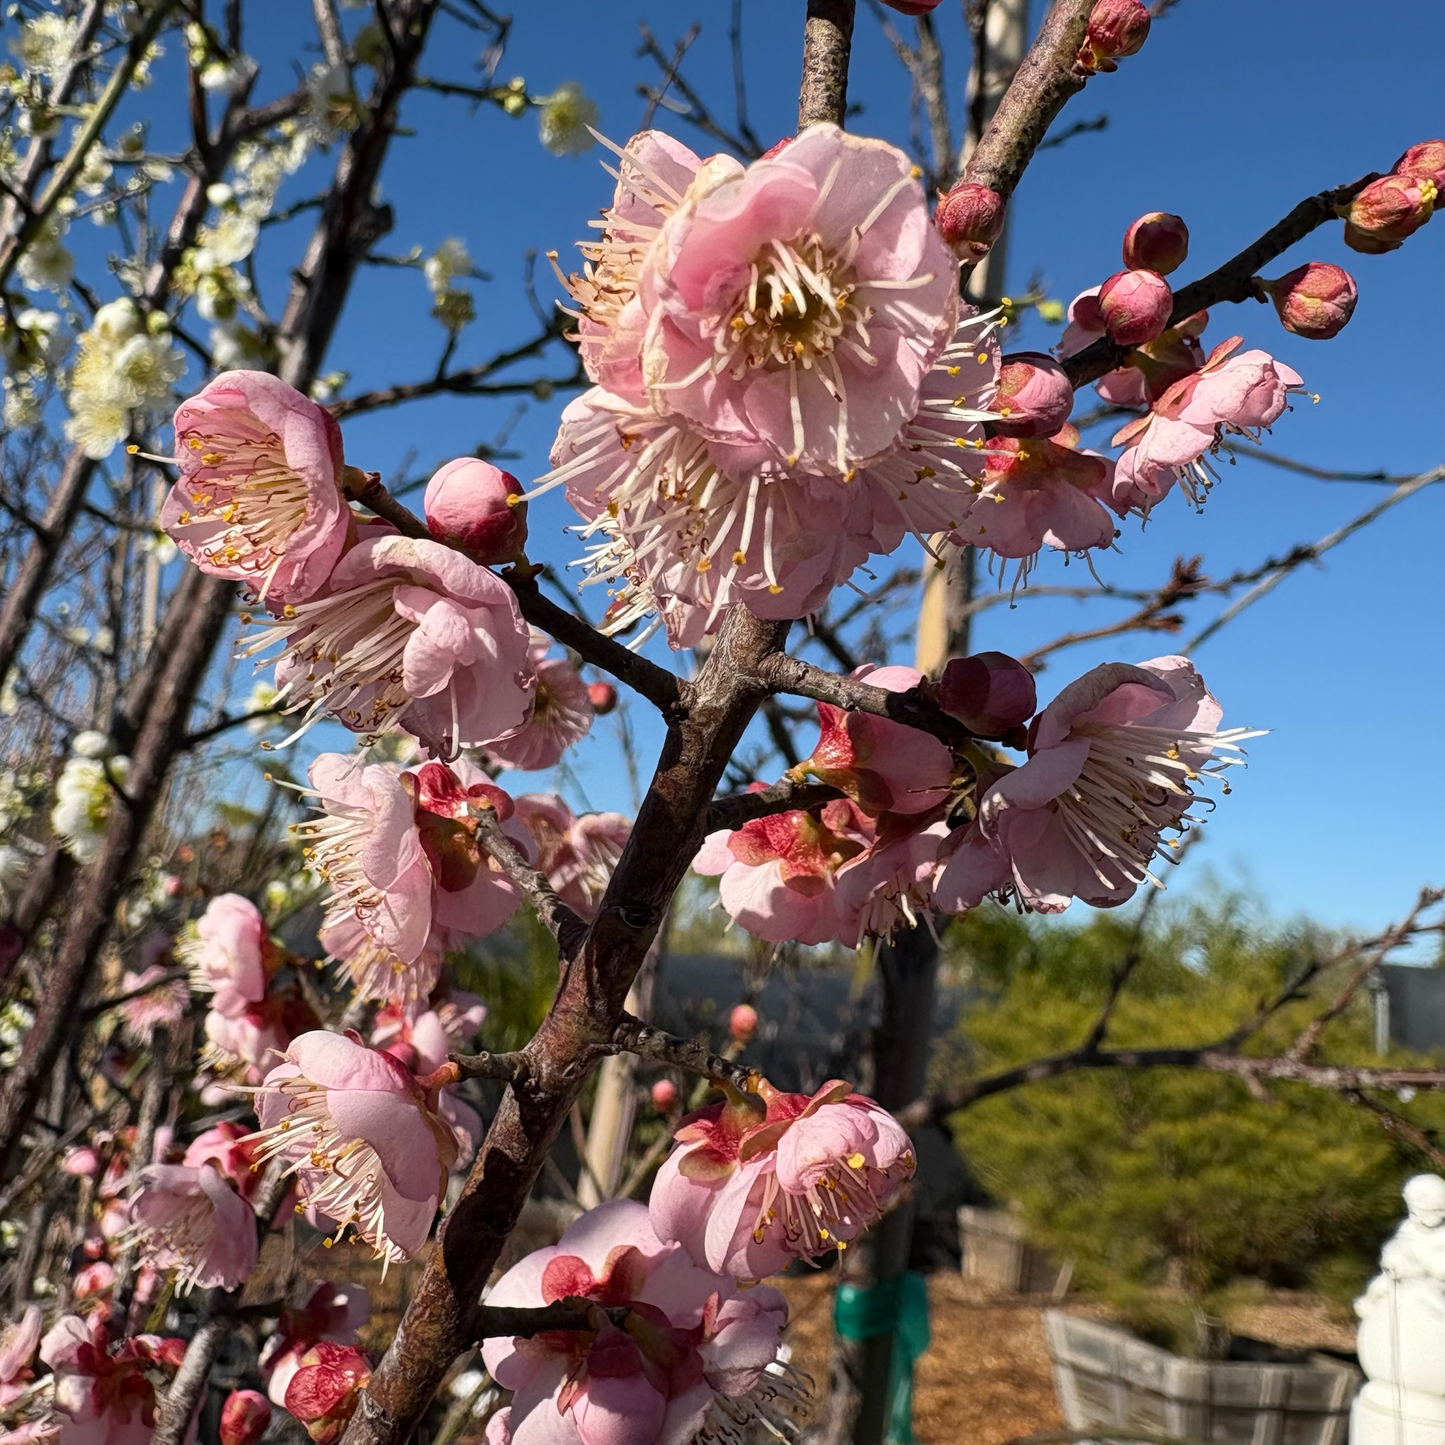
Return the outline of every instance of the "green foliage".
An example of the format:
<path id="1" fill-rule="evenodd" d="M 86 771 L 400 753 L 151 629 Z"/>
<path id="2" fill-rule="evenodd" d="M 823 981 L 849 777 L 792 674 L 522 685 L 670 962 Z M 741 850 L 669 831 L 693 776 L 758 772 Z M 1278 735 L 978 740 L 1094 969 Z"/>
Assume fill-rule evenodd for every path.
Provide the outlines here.
<path id="1" fill-rule="evenodd" d="M 996 1197 L 1017 1203 L 1037 1240 L 1077 1260 L 1077 1279 L 1144 1322 L 1150 1312 L 1179 1316 L 1161 1303 L 1161 1288 L 1187 1308 L 1218 1303 L 1223 1292 L 1248 1279 L 1349 1297 L 1371 1274 L 1378 1245 L 1400 1217 L 1399 1185 L 1429 1163 L 1388 1133 L 1373 1114 L 1331 1093 L 1300 1085 L 1270 1086 L 1268 1099 L 1254 1097 L 1240 1080 L 1186 1069 L 1111 1069 L 1070 1074 L 986 1099 L 954 1119 L 957 1141 Z M 1134 946 L 1140 958 L 1111 1021 L 1105 1047 L 1191 1045 L 1221 1040 L 1336 941 L 1308 926 L 1282 927 L 1260 918 L 1237 896 L 1219 896 L 1155 915 L 1137 938 L 1135 917 L 1098 913 L 1080 925 L 1023 918 L 996 908 L 975 911 L 950 934 L 951 963 L 986 992 L 987 1002 L 966 1012 L 957 1042 L 969 1065 L 954 1061 L 946 1072 L 979 1075 L 1078 1047 L 1098 1017 L 1115 970 Z M 1280 1053 L 1342 982 L 1339 968 L 1327 971 L 1308 996 L 1283 1008 L 1247 1046 L 1252 1053 Z M 1376 1063 L 1363 999 L 1330 1026 L 1321 1057 L 1341 1062 Z M 1431 1096 L 1408 1106 L 1412 1119 L 1426 1128 L 1445 1121 L 1439 1101 Z M 1149 1331 L 1157 1336 L 1176 1331 L 1162 1319 Z"/>

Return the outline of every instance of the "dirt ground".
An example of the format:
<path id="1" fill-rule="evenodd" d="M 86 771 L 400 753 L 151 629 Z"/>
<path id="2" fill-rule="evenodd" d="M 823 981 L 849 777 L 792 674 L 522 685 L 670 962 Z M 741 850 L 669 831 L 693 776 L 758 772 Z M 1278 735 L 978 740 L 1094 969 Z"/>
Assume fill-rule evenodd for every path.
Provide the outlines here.
<path id="1" fill-rule="evenodd" d="M 920 1445 L 999 1445 L 1065 1425 L 1056 1400 L 1042 1324 L 1043 1311 L 1054 1303 L 1040 1297 L 997 1297 L 952 1274 L 936 1274 L 929 1279 L 932 1344 L 918 1364 L 915 1386 L 915 1435 Z M 1354 1349 L 1354 1331 L 1347 1313 L 1318 1297 L 1275 1292 L 1232 1312 L 1230 1323 L 1235 1330 L 1293 1348 Z M 833 1278 L 829 1273 L 807 1277 L 772 1279 L 789 1299 L 793 1314 L 788 1335 L 798 1367 L 812 1376 L 819 1391 L 826 1386 Z M 1070 1300 L 1065 1307 L 1087 1313 L 1099 1312 L 1086 1304 Z"/>

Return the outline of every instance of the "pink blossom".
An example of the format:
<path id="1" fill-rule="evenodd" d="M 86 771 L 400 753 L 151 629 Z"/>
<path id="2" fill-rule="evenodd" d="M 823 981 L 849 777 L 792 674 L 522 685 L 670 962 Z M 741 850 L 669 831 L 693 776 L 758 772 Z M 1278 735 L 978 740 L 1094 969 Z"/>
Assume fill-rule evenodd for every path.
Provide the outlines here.
<path id="1" fill-rule="evenodd" d="M 844 864 L 863 853 L 874 837 L 868 819 L 847 799 L 833 801 L 814 813 L 795 810 L 753 819 L 738 830 L 710 833 L 692 864 L 704 876 L 720 876 L 719 893 L 721 904 L 735 922 L 755 936 L 774 942 L 822 943 L 835 939 L 840 929 L 833 883 Z"/>
<path id="2" fill-rule="evenodd" d="M 541 770 L 557 764 L 567 750 L 590 732 L 594 710 L 587 686 L 568 656 L 547 659 L 552 641 L 540 633 L 533 632 L 530 658 L 536 678 L 533 709 L 529 718 L 519 727 L 487 744 L 487 753 L 494 761 L 512 769 Z"/>
<path id="3" fill-rule="evenodd" d="M 1271 282 L 1260 282 L 1261 289 L 1270 296 L 1282 323 L 1288 331 L 1309 339 L 1331 339 L 1349 322 L 1357 300 L 1357 289 L 1353 278 L 1343 268 L 1327 263 L 1309 262 Z"/>
<path id="4" fill-rule="evenodd" d="M 431 937 L 415 959 L 406 962 L 390 947 L 371 936 L 354 913 L 338 913 L 324 922 L 319 932 L 319 940 L 329 956 L 338 960 L 358 998 L 396 1004 L 413 1010 L 429 997 L 440 980 L 444 962 L 444 951 Z"/>
<path id="5" fill-rule="evenodd" d="M 261 1173 L 252 1166 L 256 1163 L 254 1149 L 248 1142 L 248 1132 L 242 1125 L 229 1121 L 222 1121 L 197 1136 L 186 1148 L 182 1162 L 186 1166 L 194 1168 L 209 1166 L 232 1184 L 243 1199 L 249 1200 L 259 1186 Z"/>
<path id="6" fill-rule="evenodd" d="M 517 821 L 528 830 L 537 854 L 537 868 L 545 873 L 563 901 L 584 918 L 593 918 L 631 832 L 632 822 L 621 814 L 603 812 L 574 817 L 565 803 L 554 795 L 527 794 L 517 798 Z"/>
<path id="7" fill-rule="evenodd" d="M 183 1292 L 193 1287 L 235 1289 L 246 1280 L 257 1261 L 256 1219 L 250 1207 L 220 1173 L 208 1165 L 197 1166 L 153 1164 L 139 1171 L 140 1188 L 128 1205 L 128 1216 L 142 1247 L 158 1269 L 175 1270 Z"/>
<path id="8" fill-rule="evenodd" d="M 463 747 L 482 744 L 520 725 L 530 713 L 534 681 L 528 658 L 528 633 L 511 589 L 492 572 L 438 542 L 385 533 L 364 537 L 339 560 L 322 592 L 287 609 L 241 649 L 246 657 L 280 645 L 275 681 L 286 712 L 304 714 L 298 734 L 327 714 L 354 731 L 374 737 L 397 725 L 415 735 L 436 755 L 454 758 Z"/>
<path id="9" fill-rule="evenodd" d="M 839 870 L 835 886 L 839 941 L 850 947 L 858 947 L 865 936 L 888 937 L 899 926 L 914 927 L 933 905 L 932 882 L 937 871 L 938 851 L 949 830 L 941 820 L 920 827 L 920 819 L 888 816 L 880 827 L 879 835 L 868 851 Z"/>
<path id="10" fill-rule="evenodd" d="M 912 510 L 919 495 L 952 522 L 966 511 L 969 470 L 952 450 L 958 428 L 984 420 L 960 376 L 965 348 L 981 349 L 990 387 L 995 369 L 984 323 L 959 338 L 954 264 L 932 227 L 906 157 L 891 147 L 820 125 L 745 169 L 725 157 L 663 177 L 663 160 L 645 145 L 623 157 L 653 204 L 640 231 L 604 253 L 613 270 L 596 295 L 580 292 L 584 357 L 601 383 L 567 408 L 543 488 L 564 484 L 596 545 L 588 567 L 624 595 L 609 624 L 625 627 L 655 606 L 664 614 L 674 646 L 696 640 L 732 602 L 743 600 L 761 616 L 805 616 L 872 551 L 890 550 L 905 532 L 940 529 Z M 925 386 L 955 341 L 959 349 L 926 399 Z M 918 433 L 946 459 L 915 455 Z M 885 477 L 876 469 L 904 451 Z"/>
<path id="11" fill-rule="evenodd" d="M 138 971 L 127 969 L 122 974 L 122 992 L 136 994 L 118 1007 L 129 1036 L 141 1043 L 148 1043 L 157 1027 L 175 1023 L 185 1016 L 189 1003 L 189 993 L 184 980 L 176 978 L 166 979 L 169 969 L 167 962 L 156 962 Z M 165 941 L 169 953 L 169 939 L 161 934 Z"/>
<path id="12" fill-rule="evenodd" d="M 1112 504 L 1121 516 L 1134 509 L 1145 513 L 1179 481 L 1192 502 L 1199 504 L 1215 480 L 1205 455 L 1216 448 L 1226 432 L 1255 438 L 1285 411 L 1290 394 L 1300 391 L 1299 375 L 1261 350 L 1238 352 L 1242 337 L 1232 337 L 1214 347 L 1202 368 L 1172 385 L 1152 407 L 1149 415 L 1126 424 L 1112 439 L 1127 448 L 1116 464 L 1112 488 Z"/>
<path id="13" fill-rule="evenodd" d="M 1201 778 L 1214 778 L 1239 761 L 1239 741 L 1258 734 L 1242 729 L 1219 731 L 1221 709 L 1187 659 L 1170 656 L 1135 665 L 1107 663 L 1067 686 L 1032 723 L 1027 762 L 996 780 L 983 793 L 970 846 L 955 853 L 941 873 L 935 891 L 941 907 L 957 912 L 992 891 L 1015 895 L 1023 906 L 1042 912 L 1060 912 L 1075 897 L 1096 906 L 1114 906 L 1127 900 L 1142 882 L 1159 883 L 1151 870 L 1154 857 L 1168 857 L 1161 834 L 1186 827 Z"/>
<path id="14" fill-rule="evenodd" d="M 1430 179 L 1438 187 L 1445 187 L 1445 140 L 1435 139 L 1409 146 L 1392 168 L 1392 174 L 1404 176 Z"/>
<path id="15" fill-rule="evenodd" d="M 434 1010 L 427 1010 L 411 1018 L 403 1017 L 395 1029 L 373 1030 L 372 1043 L 403 1063 L 418 1081 L 419 1087 L 426 1088 L 431 1077 L 446 1065 L 450 1050 L 474 1036 L 486 1012 L 485 1005 L 459 1014 L 454 1008 L 449 1018 Z M 462 1171 L 469 1165 L 482 1135 L 482 1121 L 474 1108 L 458 1096 L 453 1085 L 443 1085 L 435 1090 L 435 1113 L 455 1134 L 456 1155 L 451 1168 Z"/>
<path id="16" fill-rule="evenodd" d="M 1171 327 L 1154 340 L 1130 351 L 1125 365 L 1107 373 L 1095 385 L 1100 397 L 1112 405 L 1140 408 L 1157 399 L 1173 384 L 1201 367 L 1205 357 L 1196 340 L 1207 322 L 1207 312 L 1200 312 Z M 1069 323 L 1055 350 L 1061 360 L 1076 354 L 1105 334 L 1105 330 L 1097 299 L 1100 288 L 1095 286 L 1077 296 L 1068 310 Z"/>
<path id="17" fill-rule="evenodd" d="M 7 1407 L 25 1394 L 27 1385 L 33 1374 L 32 1368 L 42 1332 L 42 1315 L 38 1306 L 32 1305 L 26 1309 L 19 1322 L 14 1324 L 7 1323 L 0 1332 L 0 1409 Z"/>
<path id="18" fill-rule="evenodd" d="M 399 771 L 381 763 L 361 767 L 353 754 L 320 754 L 310 767 L 310 792 L 317 798 L 323 816 L 301 827 L 311 865 L 332 886 L 326 916 L 329 948 L 355 944 L 354 933 L 336 932 L 352 920 L 406 968 L 417 964 L 428 982 L 398 990 L 416 998 L 431 990 L 441 953 L 465 939 L 484 936 L 509 920 L 519 901 L 516 890 L 472 837 L 472 808 L 491 808 L 525 851 L 530 839 L 524 827 L 510 822 L 512 800 L 471 763 L 459 759 L 450 767 L 434 762 Z M 373 980 L 378 992 L 367 996 L 390 997 L 387 961 L 378 958 L 376 974 L 352 970 L 358 985 Z"/>
<path id="19" fill-rule="evenodd" d="M 997 388 L 991 407 L 997 418 L 991 425 L 997 434 L 1015 436 L 1052 436 L 1066 423 L 1073 408 L 1074 392 L 1069 376 L 1052 358 L 1042 353 L 1018 352 L 1003 357 L 998 377 Z"/>
<path id="20" fill-rule="evenodd" d="M 590 1329 L 559 1331 L 526 1339 L 490 1338 L 483 1342 L 483 1360 L 498 1384 L 514 1392 L 507 1427 L 513 1445 L 682 1445 L 731 1425 L 729 1433 L 744 1437 L 750 1425 L 778 1420 L 770 1401 L 798 1399 L 793 1374 L 776 1361 L 788 1307 L 780 1294 L 765 1286 L 739 1293 L 734 1281 L 693 1262 L 676 1244 L 659 1241 L 644 1205 L 616 1199 L 591 1210 L 568 1227 L 556 1245 L 527 1255 L 492 1287 L 487 1303 L 507 1307 L 536 1307 L 573 1296 L 599 1306 Z M 624 1305 L 629 1312 L 617 1324 L 601 1310 Z"/>
<path id="21" fill-rule="evenodd" d="M 520 557 L 527 538 L 527 507 L 517 478 L 481 459 L 467 456 L 447 463 L 430 478 L 424 495 L 424 512 L 429 532 L 436 541 L 455 546 L 481 565 L 493 565 Z"/>
<path id="22" fill-rule="evenodd" d="M 279 1157 L 297 1178 L 304 1205 L 354 1229 L 381 1257 L 393 1262 L 409 1258 L 426 1241 L 457 1147 L 452 1129 L 436 1114 L 434 1098 L 401 1062 L 350 1037 L 317 1030 L 295 1039 L 257 1093 L 257 1111 L 261 1124 L 257 1159 Z"/>
<path id="23" fill-rule="evenodd" d="M 846 792 L 862 810 L 872 816 L 887 811 L 906 814 L 925 812 L 945 800 L 953 778 L 953 759 L 948 747 L 928 733 L 863 711 L 850 712 L 822 701 L 817 705 L 821 735 L 809 758 L 800 765 L 801 770 Z M 906 692 L 917 687 L 924 675 L 916 669 L 904 666 L 877 667 L 866 664 L 854 670 L 850 677 L 890 692 Z"/>
<path id="24" fill-rule="evenodd" d="M 149 1445 L 156 1420 L 156 1390 L 147 1373 L 147 1366 L 159 1365 L 173 1371 L 185 1353 L 185 1342 L 144 1335 L 128 1339 L 113 1349 L 104 1320 L 96 1314 L 87 1321 L 73 1314 L 59 1318 L 40 1342 L 40 1357 L 54 1373 L 54 1405 L 64 1419 L 60 1439 L 86 1445 Z"/>
<path id="25" fill-rule="evenodd" d="M 367 1355 L 355 1346 L 343 1346 L 327 1341 L 319 1341 L 304 1354 L 286 1389 L 283 1406 L 304 1425 L 311 1439 L 319 1445 L 327 1445 L 339 1437 L 356 1409 L 361 1392 L 370 1381 L 371 1365 Z"/>
<path id="26" fill-rule="evenodd" d="M 1096 0 L 1089 17 L 1085 43 L 1081 50 L 1080 59 L 1090 61 L 1092 68 L 1106 72 L 1117 69 L 1116 59 L 1135 54 L 1142 48 L 1151 27 L 1151 13 L 1142 0 Z"/>
<path id="27" fill-rule="evenodd" d="M 247 583 L 260 601 L 277 608 L 310 598 L 324 585 L 347 540 L 352 515 L 341 489 L 342 443 L 337 424 L 323 408 L 272 375 L 250 371 L 230 371 L 215 377 L 198 395 L 181 404 L 175 415 L 176 457 L 182 474 L 167 498 L 159 524 L 204 573 Z"/>
<path id="28" fill-rule="evenodd" d="M 249 1005 L 243 1013 L 232 1018 L 210 1009 L 203 1022 L 206 1045 L 202 1061 L 226 1073 L 239 1070 L 253 1083 L 274 1063 L 274 1055 L 284 1052 L 293 1034 L 285 1001 L 272 996 L 258 1005 Z"/>
<path id="29" fill-rule="evenodd" d="M 1116 527 L 1101 499 L 1108 495 L 1113 463 L 1091 452 L 1076 449 L 1078 433 L 1068 426 L 1054 438 L 992 438 L 982 488 L 965 522 L 951 535 L 954 542 L 990 551 L 1002 559 L 1019 561 L 1019 574 L 1026 577 L 1042 547 L 1076 553 L 1112 545 Z"/>
<path id="30" fill-rule="evenodd" d="M 728 1102 L 702 1110 L 676 1131 L 677 1144 L 654 1181 L 650 1204 L 652 1223 L 660 1238 L 678 1241 L 696 1261 L 740 1279 L 757 1279 L 779 1270 L 793 1258 L 810 1258 L 834 1247 L 845 1247 L 882 1216 L 915 1171 L 915 1159 L 909 1138 L 889 1113 L 835 1079 L 812 1095 L 784 1093 L 763 1082 L 759 1096 L 731 1093 Z"/>
<path id="31" fill-rule="evenodd" d="M 282 1308 L 276 1332 L 267 1340 L 259 1362 L 267 1382 L 268 1395 L 274 1405 L 284 1405 L 285 1393 L 304 1355 L 320 1340 L 345 1345 L 356 1343 L 358 1330 L 366 1324 L 370 1314 L 369 1297 L 365 1288 L 355 1284 L 338 1286 L 329 1281 L 321 1281 L 312 1288 L 301 1306 Z"/>
<path id="32" fill-rule="evenodd" d="M 279 964 L 279 955 L 269 939 L 264 917 L 251 901 L 235 893 L 214 896 L 199 919 L 177 945 L 177 956 L 191 971 L 191 985 L 197 992 L 214 994 L 211 1009 L 225 1017 L 238 1018 L 249 1006 L 261 1003 L 266 994 L 268 979 Z"/>
<path id="33" fill-rule="evenodd" d="M 738 1043 L 745 1044 L 751 1040 L 758 1028 L 759 1018 L 756 1009 L 751 1005 L 743 1003 L 735 1006 L 729 1013 L 728 1028 L 730 1036 Z"/>
<path id="34" fill-rule="evenodd" d="M 1345 206 L 1339 208 L 1346 221 L 1343 238 L 1347 247 L 1365 254 L 1378 254 L 1399 248 L 1406 239 L 1430 219 L 1438 194 L 1438 183 L 1428 174 L 1405 173 L 1385 176 L 1369 183 Z"/>

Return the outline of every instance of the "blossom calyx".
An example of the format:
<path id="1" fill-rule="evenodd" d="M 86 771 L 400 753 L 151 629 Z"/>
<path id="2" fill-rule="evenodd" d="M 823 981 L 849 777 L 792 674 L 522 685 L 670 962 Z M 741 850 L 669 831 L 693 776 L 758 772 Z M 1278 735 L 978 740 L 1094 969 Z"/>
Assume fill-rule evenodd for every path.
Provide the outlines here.
<path id="1" fill-rule="evenodd" d="M 1146 269 L 1166 276 L 1183 263 L 1188 253 L 1189 235 L 1187 226 L 1181 217 L 1169 213 L 1153 212 L 1140 217 L 1126 231 L 1122 248 L 1124 265 L 1130 269 Z"/>
<path id="2" fill-rule="evenodd" d="M 1097 0 L 1090 13 L 1084 46 L 1080 50 L 1079 62 L 1084 69 L 1108 72 L 1117 69 L 1117 59 L 1135 54 L 1141 49 L 1147 37 L 1152 23 L 1149 10 L 1142 0 Z"/>
<path id="3" fill-rule="evenodd" d="M 999 193 L 981 184 L 967 181 L 956 184 L 942 199 L 935 214 L 935 223 L 944 241 L 963 259 L 976 262 L 983 259 L 1000 236 L 1004 227 L 1006 202 Z"/>
<path id="4" fill-rule="evenodd" d="M 957 718 L 977 737 L 1000 740 L 1014 729 L 1025 724 L 1037 708 L 1037 692 L 1033 674 L 1019 661 L 1001 652 L 989 651 L 965 657 L 951 659 L 945 667 L 939 686 L 939 702 L 944 711 Z"/>
<path id="5" fill-rule="evenodd" d="M 219 1432 L 221 1445 L 257 1445 L 269 1426 L 272 1412 L 270 1402 L 256 1390 L 232 1390 L 222 1408 Z"/>
<path id="6" fill-rule="evenodd" d="M 313 1441 L 326 1445 L 339 1438 L 355 1410 L 361 1392 L 370 1381 L 371 1362 L 359 1348 L 320 1340 L 305 1353 L 285 1392 L 285 1408 L 302 1423 Z"/>
<path id="7" fill-rule="evenodd" d="M 1136 346 L 1156 339 L 1166 328 L 1173 305 L 1172 291 L 1162 276 L 1149 269 L 1133 269 L 1117 273 L 1104 283 L 1098 295 L 1099 310 L 1107 335 L 1119 345 Z"/>
<path id="8" fill-rule="evenodd" d="M 457 547 L 475 561 L 487 566 L 519 558 L 527 538 L 526 503 L 516 477 L 478 458 L 470 457 L 449 461 L 432 476 L 425 491 L 424 511 L 428 529 L 435 540 Z"/>
<path id="9" fill-rule="evenodd" d="M 1345 220 L 1344 242 L 1352 249 L 1365 254 L 1376 254 L 1398 248 L 1406 238 L 1428 221 L 1433 211 L 1438 192 L 1437 182 L 1428 176 L 1406 174 L 1386 176 L 1372 182 L 1359 192 L 1349 204 L 1338 209 Z"/>
<path id="10" fill-rule="evenodd" d="M 1349 322 L 1357 301 L 1356 284 L 1350 274 L 1341 267 L 1329 263 L 1308 262 L 1274 281 L 1260 281 L 1260 287 L 1271 299 L 1286 330 L 1308 339 L 1331 339 Z"/>
<path id="11" fill-rule="evenodd" d="M 1003 356 L 994 398 L 989 407 L 999 418 L 990 424 L 996 434 L 1024 437 L 1053 435 L 1066 422 L 1073 407 L 1074 393 L 1068 374 L 1054 359 L 1043 353 L 1022 352 Z"/>

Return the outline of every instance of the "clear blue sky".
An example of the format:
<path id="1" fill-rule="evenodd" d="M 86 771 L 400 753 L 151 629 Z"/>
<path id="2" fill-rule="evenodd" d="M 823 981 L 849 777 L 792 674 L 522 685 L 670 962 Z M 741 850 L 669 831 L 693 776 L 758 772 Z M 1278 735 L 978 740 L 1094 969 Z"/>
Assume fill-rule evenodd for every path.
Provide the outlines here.
<path id="1" fill-rule="evenodd" d="M 1071 102 L 1062 123 L 1108 114 L 1108 128 L 1041 154 L 1014 200 L 1010 282 L 1017 288 L 1035 272 L 1064 301 L 1117 268 L 1121 231 L 1138 213 L 1158 209 L 1184 214 L 1194 239 L 1181 279 L 1206 271 L 1268 227 L 1304 195 L 1388 166 L 1408 143 L 1445 133 L 1438 66 L 1445 49 L 1445 9 L 1434 0 L 1399 0 L 1367 9 L 1337 0 L 1181 0 L 1155 27 L 1145 50 Z M 1437 539 L 1445 528 L 1445 486 L 1418 496 L 1284 586 L 1201 649 L 1196 659 L 1231 722 L 1269 728 L 1189 866 L 1252 882 L 1272 910 L 1372 928 L 1403 912 L 1421 881 L 1445 881 L 1445 776 L 1435 751 L 1445 694 L 1440 627 L 1445 598 Z M 1353 257 L 1332 225 L 1295 248 L 1271 274 L 1310 258 L 1342 262 L 1358 276 L 1361 300 L 1353 323 L 1336 342 L 1312 344 L 1284 334 L 1266 306 L 1220 308 L 1207 339 L 1239 332 L 1293 365 L 1322 400 L 1283 417 L 1266 446 L 1318 466 L 1416 472 L 1441 461 L 1445 221 L 1437 220 L 1396 254 Z M 457 360 L 476 361 L 528 334 L 531 324 L 518 284 L 526 249 L 568 251 L 611 192 L 599 153 L 556 159 L 537 145 L 535 120 L 419 94 L 403 116 L 426 140 L 399 140 L 383 181 L 399 220 L 385 250 L 462 236 L 495 281 L 477 288 L 478 316 Z M 724 118 L 732 120 L 727 0 L 546 0 L 520 6 L 500 76 L 523 75 L 535 92 L 575 78 L 600 102 L 603 129 L 620 142 L 638 125 L 643 105 L 635 86 L 656 72 L 635 54 L 643 19 L 667 47 L 696 19 L 703 25 L 684 72 Z M 1228 469 L 1201 517 L 1172 496 L 1142 535 L 1133 523 L 1099 571 L 1119 584 L 1157 584 L 1176 554 L 1204 553 L 1206 571 L 1219 576 L 1323 535 L 1381 495 L 1374 485 L 1317 483 L 1250 462 Z M 351 390 L 431 373 L 442 340 L 419 273 L 371 271 L 337 338 L 328 364 L 351 371 Z M 495 434 L 509 405 L 448 397 L 346 423 L 347 458 L 363 466 L 421 472 Z M 749 99 L 754 127 L 768 141 L 792 130 L 803 11 L 801 0 L 745 0 Z M 852 128 L 907 142 L 908 83 L 870 14 L 861 9 L 849 98 L 864 105 Z M 985 614 L 976 645 L 1023 652 L 1063 631 L 1108 620 L 1108 605 L 1035 601 Z M 606 724 L 575 755 L 592 806 L 628 807 L 613 731 Z M 1169 638 L 1130 638 L 1065 654 L 1040 679 L 1044 697 L 1099 660 L 1143 658 L 1172 648 Z M 524 481 L 543 472 L 561 401 L 530 405 L 511 435 Z M 559 493 L 533 507 L 534 554 L 561 563 L 573 555 Z M 961 99 L 968 57 L 956 0 L 939 9 L 955 106 Z M 454 25 L 426 67 L 434 75 L 466 80 L 475 50 Z M 1080 582 L 1086 572 L 1046 559 L 1037 580 Z M 1012 344 L 1044 347 L 1057 335 L 1034 321 Z M 650 759 L 661 733 L 638 709 L 641 750 Z M 267 93 L 288 82 L 273 66 Z M 557 290 L 539 267 L 544 301 Z"/>

